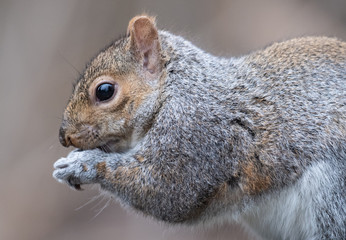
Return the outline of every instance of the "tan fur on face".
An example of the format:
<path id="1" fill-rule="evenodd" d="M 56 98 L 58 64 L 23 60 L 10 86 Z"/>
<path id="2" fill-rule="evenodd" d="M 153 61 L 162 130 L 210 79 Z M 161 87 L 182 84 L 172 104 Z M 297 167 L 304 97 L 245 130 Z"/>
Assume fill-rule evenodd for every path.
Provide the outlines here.
<path id="1" fill-rule="evenodd" d="M 106 145 L 111 141 L 118 146 L 113 151 L 121 151 L 126 149 L 132 135 L 134 116 L 138 108 L 143 105 L 144 100 L 157 89 L 159 83 L 155 82 L 159 79 L 162 74 L 162 66 L 167 59 L 162 57 L 160 43 L 154 17 L 149 17 L 144 15 L 135 17 L 130 21 L 128 30 L 130 35 L 126 38 L 123 38 L 115 42 L 109 47 L 97 55 L 87 67 L 82 78 L 81 78 L 76 86 L 73 94 L 65 111 L 63 125 L 65 132 L 66 141 L 78 148 L 85 149 L 90 149 Z M 95 96 L 95 89 L 103 82 L 115 83 L 118 88 L 114 99 L 102 102 L 98 101 Z"/>
<path id="2" fill-rule="evenodd" d="M 131 120 L 137 109 L 142 103 L 148 94 L 150 94 L 153 89 L 148 84 L 135 74 L 124 75 L 108 74 L 109 75 L 100 76 L 93 81 L 90 81 L 90 86 L 88 90 L 88 95 L 83 93 L 74 95 L 67 107 L 65 112 L 65 116 L 70 124 L 67 132 L 70 136 L 72 144 L 76 147 L 84 149 L 93 148 L 97 147 L 101 140 L 108 141 L 112 136 L 125 137 L 130 135 L 130 133 L 123 130 L 129 126 Z M 100 82 L 104 81 L 109 82 L 112 80 L 118 85 L 118 89 L 114 99 L 104 103 L 95 101 L 95 90 Z M 88 135 L 80 135 L 81 132 L 85 131 L 85 126 L 91 126 L 96 132 Z M 112 126 L 118 122 L 117 126 Z"/>

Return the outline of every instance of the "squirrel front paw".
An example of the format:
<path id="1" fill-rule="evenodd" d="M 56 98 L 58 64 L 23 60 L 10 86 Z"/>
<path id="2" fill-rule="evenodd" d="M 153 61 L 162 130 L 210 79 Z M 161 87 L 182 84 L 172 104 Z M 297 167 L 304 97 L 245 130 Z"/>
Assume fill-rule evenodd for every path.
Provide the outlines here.
<path id="1" fill-rule="evenodd" d="M 97 155 L 94 151 L 98 152 L 101 150 L 87 150 L 83 151 L 79 150 L 74 150 L 65 158 L 61 158 L 54 163 L 54 169 L 53 176 L 58 182 L 67 183 L 71 187 L 75 188 L 77 190 L 82 190 L 80 186 L 83 184 L 87 184 L 96 183 L 97 177 L 97 172 L 96 168 L 97 160 Z"/>

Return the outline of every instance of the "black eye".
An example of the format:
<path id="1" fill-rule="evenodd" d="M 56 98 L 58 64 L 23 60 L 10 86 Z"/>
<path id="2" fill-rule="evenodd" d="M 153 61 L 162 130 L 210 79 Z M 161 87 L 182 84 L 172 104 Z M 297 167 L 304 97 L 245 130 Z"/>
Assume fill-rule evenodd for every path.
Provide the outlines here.
<path id="1" fill-rule="evenodd" d="M 105 101 L 109 99 L 114 95 L 115 89 L 115 85 L 113 84 L 108 83 L 104 83 L 100 85 L 99 85 L 96 90 L 96 96 L 99 101 Z"/>

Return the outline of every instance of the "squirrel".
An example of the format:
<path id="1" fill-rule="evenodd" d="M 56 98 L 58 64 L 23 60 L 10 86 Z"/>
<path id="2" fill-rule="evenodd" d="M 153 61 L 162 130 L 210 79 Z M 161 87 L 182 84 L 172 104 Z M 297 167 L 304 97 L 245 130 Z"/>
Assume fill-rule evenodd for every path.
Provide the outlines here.
<path id="1" fill-rule="evenodd" d="M 241 222 L 259 235 L 266 239 L 346 239 L 346 190 L 345 186 L 346 158 L 346 43 L 334 38 L 320 37 L 304 37 L 277 43 L 244 56 L 229 58 L 212 56 L 181 37 L 157 29 L 155 17 L 140 15 L 133 18 L 129 23 L 126 35 L 112 43 L 93 58 L 76 84 L 63 115 L 59 138 L 63 147 L 73 146 L 77 149 L 55 162 L 53 175 L 57 180 L 79 190 L 83 184 L 97 184 L 120 200 L 123 204 L 146 215 L 171 224 L 206 224 L 226 220 Z"/>

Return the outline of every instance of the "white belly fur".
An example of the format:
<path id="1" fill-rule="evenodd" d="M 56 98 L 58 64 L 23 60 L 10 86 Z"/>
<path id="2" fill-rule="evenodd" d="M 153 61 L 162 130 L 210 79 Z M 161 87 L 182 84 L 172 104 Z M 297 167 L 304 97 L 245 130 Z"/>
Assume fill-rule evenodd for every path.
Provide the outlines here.
<path id="1" fill-rule="evenodd" d="M 330 183 L 328 172 L 333 171 L 328 164 L 324 162 L 320 162 L 309 167 L 300 180 L 292 186 L 282 191 L 276 196 L 277 193 L 263 198 L 260 203 L 247 210 L 245 214 L 241 217 L 245 224 L 265 239 L 316 239 L 317 227 L 315 212 L 316 204 L 322 196 L 321 192 L 325 186 Z"/>

